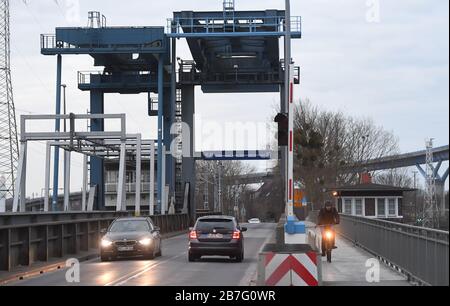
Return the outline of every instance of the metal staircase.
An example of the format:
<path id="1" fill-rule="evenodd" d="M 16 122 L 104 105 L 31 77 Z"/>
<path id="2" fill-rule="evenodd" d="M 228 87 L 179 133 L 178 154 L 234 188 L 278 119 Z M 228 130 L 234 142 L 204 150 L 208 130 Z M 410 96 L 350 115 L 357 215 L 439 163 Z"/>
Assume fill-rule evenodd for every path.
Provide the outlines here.
<path id="1" fill-rule="evenodd" d="M 185 191 L 185 182 L 183 182 L 182 167 L 182 142 L 181 138 L 182 132 L 182 94 L 181 89 L 177 89 L 176 93 L 175 116 L 175 120 L 177 127 L 177 132 L 176 136 L 178 141 L 177 142 L 177 153 L 175 163 L 175 176 L 176 180 L 175 187 L 175 200 L 177 210 L 181 210 L 183 207 Z"/>

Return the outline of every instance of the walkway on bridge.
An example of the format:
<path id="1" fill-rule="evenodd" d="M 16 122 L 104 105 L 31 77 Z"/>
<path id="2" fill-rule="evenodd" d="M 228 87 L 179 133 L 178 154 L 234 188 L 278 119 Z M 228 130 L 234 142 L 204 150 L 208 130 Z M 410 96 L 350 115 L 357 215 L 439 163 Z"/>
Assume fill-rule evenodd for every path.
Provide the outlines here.
<path id="1" fill-rule="evenodd" d="M 371 254 L 354 245 L 344 238 L 338 237 L 336 244 L 338 248 L 333 251 L 332 263 L 327 263 L 325 256 L 322 260 L 323 278 L 323 285 L 326 286 L 409 286 L 411 285 L 407 280 L 405 276 L 387 266 L 381 262 L 380 265 L 380 283 L 369 283 L 366 279 L 366 275 L 369 268 L 365 266 L 368 260 L 374 258 Z"/>

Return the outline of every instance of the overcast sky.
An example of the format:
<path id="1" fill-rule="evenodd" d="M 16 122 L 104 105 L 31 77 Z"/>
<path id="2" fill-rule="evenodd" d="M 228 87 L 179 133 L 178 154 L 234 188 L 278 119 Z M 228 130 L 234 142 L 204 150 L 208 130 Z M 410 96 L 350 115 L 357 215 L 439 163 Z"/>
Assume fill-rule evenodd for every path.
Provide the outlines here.
<path id="1" fill-rule="evenodd" d="M 449 0 L 343 0 L 339 1 L 311 0 L 292 0 L 292 15 L 301 15 L 303 19 L 303 38 L 293 42 L 293 57 L 302 70 L 302 83 L 297 92 L 297 98 L 309 98 L 312 103 L 329 110 L 340 110 L 357 117 L 370 117 L 379 125 L 399 136 L 402 153 L 423 149 L 426 137 L 436 138 L 436 146 L 449 144 Z M 11 0 L 11 45 L 14 94 L 18 114 L 54 113 L 56 58 L 40 55 L 39 34 L 44 33 L 53 33 L 56 26 L 87 26 L 87 11 L 99 10 L 107 17 L 109 26 L 164 26 L 174 10 L 221 10 L 222 0 L 200 0 L 192 1 L 170 0 L 161 1 L 145 0 L 122 1 L 118 0 L 60 0 L 57 5 L 54 0 L 27 0 L 27 5 L 21 0 Z M 265 123 L 271 121 L 275 106 L 278 102 L 278 94 L 204 95 L 198 90 L 197 95 L 196 113 L 203 119 L 221 124 L 232 121 Z M 106 100 L 106 112 L 111 113 L 128 113 L 128 132 L 141 132 L 146 137 L 156 138 L 156 124 L 146 116 L 146 96 L 107 95 Z M 92 59 L 86 56 L 64 57 L 63 82 L 68 85 L 68 112 L 85 113 L 89 104 L 88 95 L 77 90 L 77 70 L 95 70 Z M 43 143 L 30 147 L 36 158 L 36 163 L 31 163 L 32 171 L 28 181 L 28 193 L 40 193 L 43 185 L 44 155 Z M 284 0 L 236 0 L 237 10 L 262 10 L 270 8 L 283 8 Z M 189 60 L 190 56 L 186 43 L 182 43 L 179 49 L 179 57 Z M 81 184 L 75 179 L 72 188 L 79 190 Z M 224 148 L 202 147 L 196 149 L 234 149 L 229 147 Z M 74 169 L 73 178 L 79 176 L 79 170 Z M 265 144 L 260 142 L 259 149 L 265 149 Z M 75 161 L 75 167 L 80 165 L 78 156 Z M 265 168 L 260 162 L 258 168 Z"/>

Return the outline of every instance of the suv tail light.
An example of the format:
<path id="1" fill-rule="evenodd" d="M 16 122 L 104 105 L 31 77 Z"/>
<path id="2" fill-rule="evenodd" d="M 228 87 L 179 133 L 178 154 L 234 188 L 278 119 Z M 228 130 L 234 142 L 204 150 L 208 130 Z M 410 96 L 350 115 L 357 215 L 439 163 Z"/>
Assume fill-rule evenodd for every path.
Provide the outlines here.
<path id="1" fill-rule="evenodd" d="M 232 239 L 237 239 L 237 240 L 241 238 L 241 232 L 239 231 L 234 231 L 232 237 Z"/>
<path id="2" fill-rule="evenodd" d="M 190 240 L 197 240 L 198 238 L 197 232 L 194 230 L 190 232 L 189 237 Z"/>

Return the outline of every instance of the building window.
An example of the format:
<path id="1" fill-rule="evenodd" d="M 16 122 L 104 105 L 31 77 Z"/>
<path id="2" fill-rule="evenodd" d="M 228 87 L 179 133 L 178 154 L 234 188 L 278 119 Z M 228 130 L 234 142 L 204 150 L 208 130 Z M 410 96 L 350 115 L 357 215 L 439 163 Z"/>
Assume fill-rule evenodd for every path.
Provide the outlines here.
<path id="1" fill-rule="evenodd" d="M 379 198 L 377 201 L 378 216 L 380 217 L 384 217 L 386 216 L 386 212 L 385 199 L 383 198 Z"/>
<path id="2" fill-rule="evenodd" d="M 118 171 L 108 171 L 106 177 L 106 183 L 110 183 L 113 184 L 118 182 L 118 173 L 119 175 Z"/>
<path id="3" fill-rule="evenodd" d="M 352 215 L 352 200 L 350 199 L 345 199 L 344 204 L 344 214 L 351 215 Z"/>
<path id="4" fill-rule="evenodd" d="M 396 199 L 388 199 L 388 204 L 389 216 L 395 216 L 397 215 L 396 206 Z"/>
<path id="5" fill-rule="evenodd" d="M 363 203 L 362 199 L 356 199 L 355 202 L 355 214 L 358 216 L 362 216 L 363 214 Z"/>

